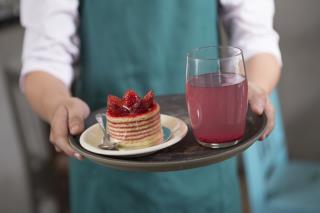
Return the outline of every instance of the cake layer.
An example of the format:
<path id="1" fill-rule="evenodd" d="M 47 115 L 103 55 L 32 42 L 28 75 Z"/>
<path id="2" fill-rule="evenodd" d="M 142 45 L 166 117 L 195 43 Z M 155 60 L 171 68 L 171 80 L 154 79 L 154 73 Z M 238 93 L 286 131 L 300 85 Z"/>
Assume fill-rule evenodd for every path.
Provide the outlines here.
<path id="1" fill-rule="evenodd" d="M 139 136 L 151 133 L 152 132 L 155 130 L 159 130 L 161 127 L 161 125 L 160 124 L 156 124 L 148 128 L 137 131 L 110 131 L 109 129 L 109 133 L 110 135 L 121 136 L 125 135 L 126 136 Z"/>
<path id="2" fill-rule="evenodd" d="M 151 128 L 144 130 L 136 132 L 113 132 L 109 131 L 110 136 L 114 138 L 116 138 L 120 140 L 130 140 L 141 139 L 157 133 L 157 132 L 161 131 L 161 126 L 162 125 L 158 124 L 157 125 Z"/>
<path id="3" fill-rule="evenodd" d="M 111 138 L 111 141 L 114 142 L 119 143 L 119 146 L 123 148 L 133 149 L 136 148 L 140 148 L 149 147 L 158 144 L 162 143 L 163 139 L 163 136 L 162 131 L 161 131 L 156 134 L 152 135 L 152 136 L 137 140 L 124 140 L 126 141 L 115 139 L 116 138 Z"/>
<path id="4" fill-rule="evenodd" d="M 140 121 L 147 120 L 154 116 L 154 115 L 159 114 L 160 110 L 160 108 L 158 104 L 156 103 L 151 109 L 151 110 L 147 112 L 142 114 L 132 115 L 125 116 L 119 117 L 112 116 L 107 113 L 107 118 L 108 122 L 113 123 L 130 123 Z"/>
<path id="5" fill-rule="evenodd" d="M 151 128 L 160 123 L 160 116 L 156 116 L 156 119 L 150 120 L 152 121 L 142 123 L 140 122 L 133 125 L 117 125 L 115 126 L 108 124 L 108 130 L 112 132 L 135 132 L 145 130 Z"/>

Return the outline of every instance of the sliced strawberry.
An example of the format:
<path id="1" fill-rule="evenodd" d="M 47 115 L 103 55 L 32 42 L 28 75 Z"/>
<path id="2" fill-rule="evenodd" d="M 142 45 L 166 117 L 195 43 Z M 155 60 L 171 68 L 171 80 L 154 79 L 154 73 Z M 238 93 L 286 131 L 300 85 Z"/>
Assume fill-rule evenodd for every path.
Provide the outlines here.
<path id="1" fill-rule="evenodd" d="M 133 110 L 133 114 L 140 114 L 144 113 L 148 111 L 148 109 L 147 109 L 142 105 L 140 105 L 140 106 L 134 109 Z"/>
<path id="2" fill-rule="evenodd" d="M 123 107 L 123 102 L 119 97 L 111 95 L 108 96 L 107 107 L 107 113 L 108 113 L 113 116 L 119 116 L 128 115 L 130 113 L 127 109 Z"/>
<path id="3" fill-rule="evenodd" d="M 138 114 L 146 112 L 147 110 L 144 106 L 143 102 L 142 101 L 144 100 L 140 99 L 140 101 L 135 103 L 132 107 L 131 110 L 133 115 L 134 114 Z"/>
<path id="4" fill-rule="evenodd" d="M 128 89 L 123 96 L 122 99 L 124 99 L 129 96 L 133 95 L 137 95 L 137 93 L 132 89 Z"/>
<path id="5" fill-rule="evenodd" d="M 144 97 L 142 101 L 143 106 L 147 109 L 150 109 L 154 104 L 154 93 L 151 91 L 149 91 Z"/>
<path id="6" fill-rule="evenodd" d="M 136 92 L 132 90 L 128 90 L 123 97 L 123 105 L 128 108 L 131 109 L 135 104 L 139 104 L 140 103 L 140 99 L 141 99 L 137 94 Z"/>
<path id="7" fill-rule="evenodd" d="M 136 92 L 132 90 L 128 90 L 125 94 L 122 99 L 116 96 L 110 95 L 108 96 L 107 107 L 107 113 L 108 113 L 112 116 L 124 116 L 128 115 L 145 113 L 146 112 L 154 106 L 154 92 L 150 91 L 142 98 L 139 97 Z"/>
<path id="8" fill-rule="evenodd" d="M 108 107 L 116 105 L 119 106 L 121 106 L 122 102 L 121 104 L 122 101 L 119 97 L 111 95 L 109 95 L 107 101 L 107 105 Z"/>
<path id="9" fill-rule="evenodd" d="M 130 112 L 126 109 L 122 107 L 117 106 L 113 106 L 115 107 L 108 108 L 107 113 L 111 115 L 112 116 L 125 116 L 130 114 Z"/>

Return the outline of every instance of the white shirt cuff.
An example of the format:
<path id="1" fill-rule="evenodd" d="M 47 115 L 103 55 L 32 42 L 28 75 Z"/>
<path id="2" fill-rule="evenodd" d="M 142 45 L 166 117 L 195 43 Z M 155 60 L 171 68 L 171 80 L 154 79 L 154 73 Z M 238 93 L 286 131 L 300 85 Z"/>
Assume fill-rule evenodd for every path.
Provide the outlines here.
<path id="1" fill-rule="evenodd" d="M 54 62 L 46 61 L 39 59 L 28 59 L 23 62 L 23 65 L 19 81 L 20 87 L 23 92 L 24 90 L 24 79 L 27 74 L 37 71 L 39 71 L 50 74 L 51 75 L 62 81 L 68 88 L 70 88 L 73 80 L 73 68 L 71 65 Z"/>
<path id="2" fill-rule="evenodd" d="M 241 41 L 241 43 L 236 44 L 236 46 L 242 49 L 245 61 L 249 59 L 255 55 L 263 53 L 267 53 L 271 54 L 275 56 L 280 66 L 284 65 L 283 64 L 281 54 L 278 43 L 279 43 L 279 38 L 277 34 L 272 37 L 273 38 L 267 37 L 263 38 L 259 37 L 253 38 L 252 36 L 249 40 L 243 39 L 243 45 Z"/>

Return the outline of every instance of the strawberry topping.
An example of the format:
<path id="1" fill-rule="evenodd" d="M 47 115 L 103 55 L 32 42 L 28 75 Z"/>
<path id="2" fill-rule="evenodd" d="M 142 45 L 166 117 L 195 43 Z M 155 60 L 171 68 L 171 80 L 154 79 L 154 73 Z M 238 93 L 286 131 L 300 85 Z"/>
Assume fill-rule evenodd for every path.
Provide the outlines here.
<path id="1" fill-rule="evenodd" d="M 144 107 L 144 108 L 148 109 L 151 108 L 154 104 L 154 93 L 151 91 L 149 91 L 144 97 L 142 101 L 142 103 Z"/>
<path id="2" fill-rule="evenodd" d="M 111 115 L 112 116 L 119 116 L 136 115 L 141 114 L 147 112 L 152 109 L 155 103 L 154 100 L 154 95 L 152 91 L 149 91 L 142 99 L 135 91 L 131 90 L 128 90 L 124 95 L 122 99 L 116 96 L 110 95 L 108 96 L 107 105 L 107 113 Z"/>
<path id="3" fill-rule="evenodd" d="M 123 105 L 127 107 L 128 108 L 132 108 L 135 104 L 139 103 L 141 98 L 137 95 L 135 91 L 131 90 L 128 90 L 123 97 Z"/>

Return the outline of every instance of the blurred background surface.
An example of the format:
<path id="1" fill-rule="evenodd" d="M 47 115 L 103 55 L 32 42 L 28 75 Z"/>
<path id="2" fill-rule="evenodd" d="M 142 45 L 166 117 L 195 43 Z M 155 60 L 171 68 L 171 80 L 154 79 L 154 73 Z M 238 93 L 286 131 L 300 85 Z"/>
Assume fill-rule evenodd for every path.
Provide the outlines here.
<path id="1" fill-rule="evenodd" d="M 275 27 L 280 35 L 280 45 L 284 64 L 283 69 L 282 77 L 278 87 L 282 103 L 283 118 L 285 123 L 290 157 L 295 158 L 300 158 L 312 160 L 320 160 L 320 137 L 318 133 L 320 114 L 320 85 L 319 81 L 320 77 L 319 63 L 320 59 L 320 16 L 318 9 L 320 5 L 320 1 L 314 0 L 298 1 L 300 0 L 276 0 L 276 6 Z"/>
<path id="2" fill-rule="evenodd" d="M 0 0 L 0 116 L 0 212 L 17 212 L 17 203 L 27 212 L 32 212 L 31 208 L 35 208 L 40 212 L 56 212 L 60 209 L 65 209 L 67 193 L 66 188 L 66 163 L 65 158 L 52 154 L 47 142 L 47 128 L 34 115 L 26 104 L 23 96 L 19 93 L 18 82 L 23 35 L 23 30 L 19 25 L 17 17 L 18 13 L 18 1 Z M 283 118 L 286 130 L 288 150 L 290 158 L 317 161 L 320 165 L 320 139 L 319 135 L 320 105 L 320 71 L 319 67 L 320 57 L 320 15 L 318 11 L 320 7 L 320 1 L 316 0 L 276 0 L 276 6 L 275 27 L 280 35 L 280 44 L 284 63 L 282 77 L 278 87 L 282 105 Z M 61 201 L 63 206 L 58 207 L 56 198 Z"/>

